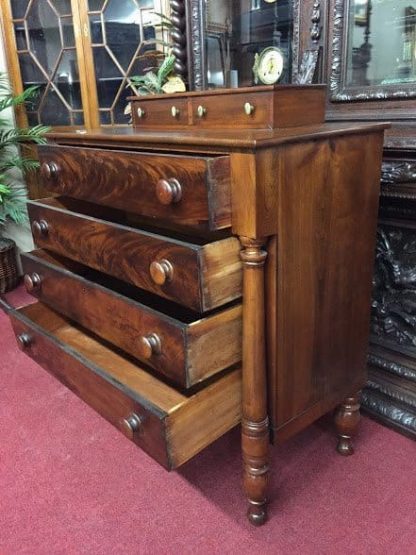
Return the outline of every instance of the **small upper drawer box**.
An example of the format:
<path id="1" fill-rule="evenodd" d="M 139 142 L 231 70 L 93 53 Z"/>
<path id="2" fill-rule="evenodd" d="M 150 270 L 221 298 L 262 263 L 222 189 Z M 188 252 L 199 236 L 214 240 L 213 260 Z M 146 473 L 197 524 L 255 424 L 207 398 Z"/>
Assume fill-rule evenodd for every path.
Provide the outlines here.
<path id="1" fill-rule="evenodd" d="M 230 128 L 249 129 L 271 129 L 323 123 L 325 118 L 325 105 L 326 85 L 279 85 L 242 88 L 238 89 L 219 89 L 207 91 L 182 93 L 171 95 L 144 96 L 131 98 L 133 119 L 133 124 L 136 129 L 154 129 L 160 125 L 166 129 L 191 126 L 218 130 Z"/>
<path id="2" fill-rule="evenodd" d="M 65 146 L 45 145 L 39 147 L 39 156 L 44 186 L 48 191 L 124 210 L 144 216 L 178 224 L 216 230 L 231 226 L 230 189 L 230 165 L 228 156 L 215 156 L 209 157 L 154 154 Z"/>

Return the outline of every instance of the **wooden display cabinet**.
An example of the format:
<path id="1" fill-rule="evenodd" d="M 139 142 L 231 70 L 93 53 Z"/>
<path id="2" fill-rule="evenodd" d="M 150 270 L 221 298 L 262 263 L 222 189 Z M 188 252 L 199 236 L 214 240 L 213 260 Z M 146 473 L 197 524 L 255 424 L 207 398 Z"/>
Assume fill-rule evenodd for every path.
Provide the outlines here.
<path id="1" fill-rule="evenodd" d="M 22 125 L 40 123 L 58 128 L 94 128 L 100 125 L 126 125 L 129 118 L 123 113 L 127 104 L 126 98 L 132 91 L 128 88 L 130 76 L 141 74 L 152 62 L 155 49 L 159 47 L 155 41 L 163 37 L 154 12 L 168 13 L 169 4 L 167 0 L 68 0 L 57 2 L 50 0 L 28 0 L 24 1 L 6 0 L 0 4 L 8 65 L 14 92 L 19 93 L 29 85 L 38 85 L 40 93 L 35 103 L 18 111 L 18 122 Z"/>

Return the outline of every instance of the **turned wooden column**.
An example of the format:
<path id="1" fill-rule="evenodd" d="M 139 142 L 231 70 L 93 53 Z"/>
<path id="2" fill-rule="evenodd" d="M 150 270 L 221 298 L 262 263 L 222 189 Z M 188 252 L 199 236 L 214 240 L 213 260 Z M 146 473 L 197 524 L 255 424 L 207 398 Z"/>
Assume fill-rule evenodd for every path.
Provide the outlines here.
<path id="1" fill-rule="evenodd" d="M 249 504 L 247 516 L 250 522 L 255 525 L 262 525 L 267 519 L 267 492 L 269 468 L 268 464 L 269 454 L 269 425 L 267 413 L 267 382 L 266 373 L 265 344 L 264 276 L 264 264 L 268 253 L 262 247 L 264 240 L 239 237 L 243 248 L 241 256 L 244 265 L 243 284 L 243 354 L 242 429 L 242 449 L 244 469 L 244 488 Z"/>
<path id="2" fill-rule="evenodd" d="M 352 455 L 354 452 L 352 440 L 356 434 L 358 429 L 358 425 L 360 421 L 360 412 L 359 391 L 357 394 L 347 398 L 345 400 L 336 410 L 335 415 L 335 424 L 338 436 L 338 441 L 337 450 L 340 454 L 345 456 Z"/>

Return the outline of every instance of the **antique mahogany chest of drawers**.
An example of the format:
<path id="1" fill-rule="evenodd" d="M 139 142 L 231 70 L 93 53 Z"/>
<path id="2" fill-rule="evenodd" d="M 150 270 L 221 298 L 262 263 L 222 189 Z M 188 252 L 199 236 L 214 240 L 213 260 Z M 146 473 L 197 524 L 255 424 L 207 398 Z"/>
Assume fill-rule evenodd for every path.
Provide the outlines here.
<path id="1" fill-rule="evenodd" d="M 323 87 L 262 88 L 258 90 L 132 100 L 135 128 L 51 134 L 48 144 L 39 148 L 42 176 L 51 197 L 29 202 L 29 214 L 37 250 L 23 256 L 26 287 L 40 302 L 10 313 L 20 347 L 165 467 L 173 470 L 241 421 L 245 487 L 251 523 L 262 524 L 266 518 L 269 442 L 283 441 L 334 408 L 340 454 L 352 454 L 351 440 L 359 419 L 358 392 L 365 382 L 371 284 L 384 125 L 323 124 Z"/>

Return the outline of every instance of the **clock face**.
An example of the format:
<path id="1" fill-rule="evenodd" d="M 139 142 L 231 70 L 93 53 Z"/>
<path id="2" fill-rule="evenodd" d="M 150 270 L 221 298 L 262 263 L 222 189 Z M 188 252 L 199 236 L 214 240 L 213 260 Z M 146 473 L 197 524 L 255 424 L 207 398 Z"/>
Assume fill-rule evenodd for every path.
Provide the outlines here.
<path id="1" fill-rule="evenodd" d="M 276 83 L 282 75 L 284 68 L 284 56 L 281 50 L 275 47 L 269 47 L 260 54 L 258 65 L 258 78 L 263 84 L 270 85 Z"/>

